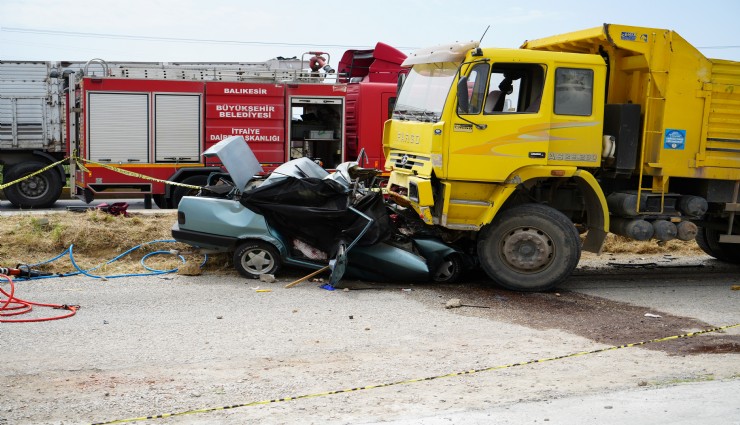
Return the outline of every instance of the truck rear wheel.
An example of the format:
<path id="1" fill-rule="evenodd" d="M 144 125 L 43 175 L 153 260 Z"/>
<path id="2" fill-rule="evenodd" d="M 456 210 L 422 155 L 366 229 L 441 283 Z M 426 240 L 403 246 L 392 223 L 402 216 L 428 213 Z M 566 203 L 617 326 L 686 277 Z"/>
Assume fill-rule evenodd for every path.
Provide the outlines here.
<path id="1" fill-rule="evenodd" d="M 61 194 L 63 183 L 57 171 L 52 168 L 42 173 L 28 178 L 5 189 L 4 192 L 6 199 L 18 208 L 44 208 L 49 207 L 55 203 Z M 3 182 L 8 183 L 18 179 L 24 177 L 45 167 L 46 164 L 36 161 L 31 161 L 16 164 L 9 168 L 4 175 Z"/>
<path id="2" fill-rule="evenodd" d="M 695 238 L 698 246 L 707 254 L 719 260 L 731 263 L 740 264 L 740 244 L 732 244 L 720 243 L 719 240 L 720 233 L 713 229 L 702 227 L 700 227 Z"/>
<path id="3" fill-rule="evenodd" d="M 525 204 L 503 211 L 488 225 L 483 228 L 478 239 L 477 250 L 482 268 L 495 282 L 508 289 L 520 291 L 542 291 L 550 289 L 562 282 L 570 275 L 577 265 L 581 254 L 581 243 L 575 226 L 564 214 L 550 207 L 539 204 Z"/>

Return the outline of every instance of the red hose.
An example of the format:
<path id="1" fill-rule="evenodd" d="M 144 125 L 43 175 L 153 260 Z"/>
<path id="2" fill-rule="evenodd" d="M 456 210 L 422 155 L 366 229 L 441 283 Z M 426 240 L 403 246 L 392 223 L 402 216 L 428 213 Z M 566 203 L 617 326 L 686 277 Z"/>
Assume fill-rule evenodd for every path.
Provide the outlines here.
<path id="1" fill-rule="evenodd" d="M 15 289 L 14 284 L 11 278 L 4 274 L 0 274 L 0 279 L 6 279 L 10 284 L 10 293 L 6 292 L 4 289 L 0 288 L 0 293 L 9 298 L 5 299 L 0 299 L 0 318 L 5 317 L 21 315 L 32 311 L 33 306 L 46 307 L 57 309 L 61 309 L 69 311 L 69 313 L 53 317 L 46 317 L 30 319 L 0 319 L 0 323 L 18 323 L 39 322 L 55 320 L 66 318 L 73 316 L 79 308 L 79 306 L 61 305 L 55 304 L 39 303 L 23 300 L 14 296 Z"/>

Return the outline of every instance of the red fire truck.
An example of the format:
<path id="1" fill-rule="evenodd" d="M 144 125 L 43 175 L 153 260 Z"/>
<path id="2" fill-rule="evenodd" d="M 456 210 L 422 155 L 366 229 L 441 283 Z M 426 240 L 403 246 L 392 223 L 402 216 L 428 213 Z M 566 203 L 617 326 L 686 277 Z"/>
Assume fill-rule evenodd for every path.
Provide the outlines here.
<path id="1" fill-rule="evenodd" d="M 174 207 L 191 189 L 157 181 L 162 180 L 200 187 L 211 172 L 221 171 L 220 164 L 202 158 L 201 153 L 220 140 L 233 135 L 243 136 L 267 172 L 289 159 L 310 157 L 330 169 L 344 161 L 356 158 L 362 147 L 368 155 L 369 166 L 382 167 L 382 123 L 390 117 L 396 92 L 396 83 L 405 54 L 385 44 L 379 42 L 372 50 L 347 50 L 334 71 L 327 53 L 309 52 L 298 58 L 280 58 L 258 63 L 108 63 L 96 59 L 83 65 L 61 63 L 55 68 L 47 63 L 46 86 L 57 81 L 65 87 L 46 92 L 58 97 L 50 100 L 37 95 L 24 98 L 21 89 L 9 94 L 0 91 L 0 124 L 10 131 L 0 131 L 0 162 L 3 166 L 3 179 L 6 183 L 29 174 L 66 156 L 73 158 L 69 163 L 70 193 L 90 203 L 98 194 L 112 194 L 123 197 L 144 196 L 148 207 L 152 200 L 161 208 Z M 58 200 L 67 173 L 60 165 L 5 189 L 5 197 L 17 207 L 46 207 Z M 4 61 L 0 63 L 0 86 L 10 78 L 18 79 L 18 66 L 28 63 Z M 61 109 L 60 113 L 47 111 L 52 104 Z M 28 133 L 31 127 L 44 130 Z M 33 127 L 34 120 L 43 122 Z"/>

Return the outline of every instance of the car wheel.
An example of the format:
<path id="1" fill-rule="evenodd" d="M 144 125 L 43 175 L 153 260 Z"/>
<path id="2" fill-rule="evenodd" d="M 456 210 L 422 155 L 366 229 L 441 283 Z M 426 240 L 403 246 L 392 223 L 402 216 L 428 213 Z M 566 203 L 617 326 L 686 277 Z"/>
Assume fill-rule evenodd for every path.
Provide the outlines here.
<path id="1" fill-rule="evenodd" d="M 235 252 L 233 258 L 233 262 L 236 269 L 244 277 L 256 279 L 261 275 L 270 274 L 275 274 L 279 269 L 281 265 L 281 261 L 277 249 L 270 244 L 260 241 L 249 241 L 240 245 Z"/>
<path id="2" fill-rule="evenodd" d="M 437 268 L 432 277 L 432 280 L 437 283 L 453 283 L 457 282 L 462 274 L 463 267 L 461 258 L 457 255 L 451 255 L 446 257 Z"/>

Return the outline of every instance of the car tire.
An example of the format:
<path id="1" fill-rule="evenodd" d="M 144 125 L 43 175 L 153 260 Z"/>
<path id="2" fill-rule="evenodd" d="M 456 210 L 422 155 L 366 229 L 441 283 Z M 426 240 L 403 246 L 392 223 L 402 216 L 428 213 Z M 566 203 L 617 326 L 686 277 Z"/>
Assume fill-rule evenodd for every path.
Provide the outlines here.
<path id="1" fill-rule="evenodd" d="M 433 283 L 454 283 L 458 281 L 462 275 L 463 269 L 462 258 L 458 255 L 448 255 L 437 267 L 432 276 Z"/>
<path id="2" fill-rule="evenodd" d="M 273 245 L 262 241 L 247 241 L 238 246 L 233 257 L 233 262 L 236 269 L 242 276 L 254 279 L 259 278 L 260 275 L 274 274 L 281 268 L 281 260 L 277 250 Z"/>

